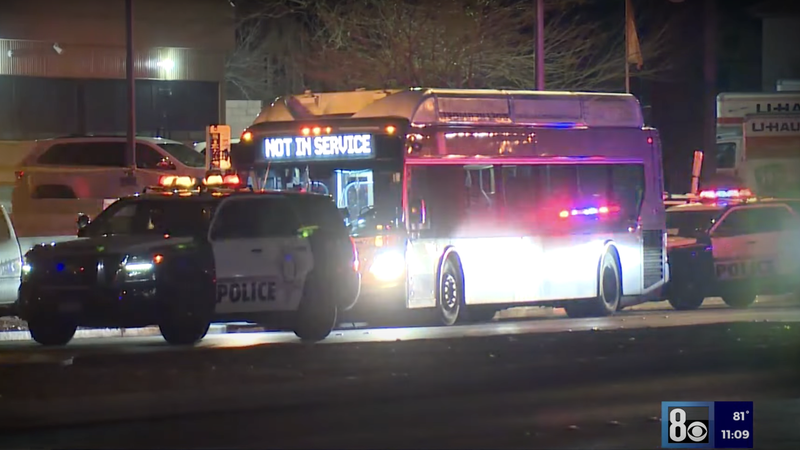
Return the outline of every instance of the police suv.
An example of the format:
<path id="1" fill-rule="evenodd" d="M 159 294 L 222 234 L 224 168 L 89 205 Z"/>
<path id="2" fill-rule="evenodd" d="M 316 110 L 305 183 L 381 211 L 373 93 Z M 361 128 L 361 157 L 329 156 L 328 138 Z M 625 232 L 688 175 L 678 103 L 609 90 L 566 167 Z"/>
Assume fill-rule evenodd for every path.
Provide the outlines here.
<path id="1" fill-rule="evenodd" d="M 697 201 L 667 208 L 668 252 L 670 280 L 664 294 L 675 309 L 688 310 L 699 308 L 706 297 L 721 297 L 729 307 L 744 308 L 750 306 L 758 295 L 770 295 L 794 292 L 800 289 L 800 218 L 787 201 L 736 198 L 723 192 L 717 196 L 706 196 L 711 201 Z"/>
<path id="2" fill-rule="evenodd" d="M 18 302 L 19 315 L 27 321 L 32 337 L 43 345 L 64 345 L 70 341 L 78 327 L 134 327 L 158 325 L 165 340 L 172 344 L 193 344 L 204 337 L 211 322 L 248 321 L 273 329 L 292 330 L 303 340 L 324 340 L 336 324 L 337 312 L 354 307 L 360 288 L 356 250 L 340 214 L 330 197 L 313 194 L 278 192 L 258 192 L 237 188 L 238 178 L 224 181 L 220 175 L 212 175 L 203 182 L 219 181 L 214 188 L 198 188 L 190 177 L 168 177 L 156 191 L 118 200 L 92 221 L 80 218 L 78 240 L 33 248 L 25 257 Z"/>

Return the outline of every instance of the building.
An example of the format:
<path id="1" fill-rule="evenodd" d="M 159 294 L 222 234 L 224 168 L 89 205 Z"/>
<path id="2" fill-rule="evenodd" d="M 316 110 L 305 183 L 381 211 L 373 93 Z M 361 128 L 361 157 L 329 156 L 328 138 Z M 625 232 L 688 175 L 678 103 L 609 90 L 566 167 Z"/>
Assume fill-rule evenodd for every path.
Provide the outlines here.
<path id="1" fill-rule="evenodd" d="M 0 140 L 28 140 L 75 133 L 125 133 L 127 110 L 125 72 L 125 0 L 4 0 L 0 23 Z M 204 139 L 205 125 L 225 122 L 225 58 L 235 45 L 234 9 L 230 0 L 133 0 L 137 122 L 137 133 L 186 140 Z"/>
<path id="2" fill-rule="evenodd" d="M 762 88 L 766 91 L 775 91 L 779 80 L 800 79 L 800 48 L 797 44 L 800 40 L 800 2 L 791 2 L 783 0 L 773 0 L 759 3 L 752 11 L 762 20 Z"/>

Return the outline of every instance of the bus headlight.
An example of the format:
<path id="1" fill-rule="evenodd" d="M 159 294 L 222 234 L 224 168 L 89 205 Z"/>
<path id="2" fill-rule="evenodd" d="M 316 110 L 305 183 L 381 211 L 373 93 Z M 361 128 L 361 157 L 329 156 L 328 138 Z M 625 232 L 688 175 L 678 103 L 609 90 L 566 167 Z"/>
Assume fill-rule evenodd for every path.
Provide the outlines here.
<path id="1" fill-rule="evenodd" d="M 376 254 L 370 268 L 370 273 L 377 279 L 381 281 L 393 281 L 398 279 L 404 274 L 405 268 L 405 259 L 403 254 L 398 251 L 387 251 Z"/>

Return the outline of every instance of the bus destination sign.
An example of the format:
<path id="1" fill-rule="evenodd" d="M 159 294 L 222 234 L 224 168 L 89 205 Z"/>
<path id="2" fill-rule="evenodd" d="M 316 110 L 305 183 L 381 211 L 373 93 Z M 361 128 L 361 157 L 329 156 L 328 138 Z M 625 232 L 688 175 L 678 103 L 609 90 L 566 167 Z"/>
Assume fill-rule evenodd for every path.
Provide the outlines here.
<path id="1" fill-rule="evenodd" d="M 374 157 L 373 139 L 371 134 L 337 134 L 339 135 L 280 137 L 269 137 L 264 140 L 264 153 L 267 160 L 278 161 L 307 160 L 365 159 Z"/>

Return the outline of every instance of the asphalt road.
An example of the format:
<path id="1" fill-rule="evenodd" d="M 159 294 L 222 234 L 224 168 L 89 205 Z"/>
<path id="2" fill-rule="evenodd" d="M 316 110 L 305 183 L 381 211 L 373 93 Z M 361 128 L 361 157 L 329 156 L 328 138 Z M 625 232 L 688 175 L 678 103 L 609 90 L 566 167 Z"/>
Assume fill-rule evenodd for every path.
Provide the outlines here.
<path id="1" fill-rule="evenodd" d="M 157 336 L 83 338 L 62 349 L 44 349 L 26 341 L 0 342 L 0 445 L 4 448 L 45 447 L 75 448 L 204 447 L 325 448 L 659 448 L 661 400 L 754 400 L 757 448 L 800 448 L 800 317 L 799 309 L 778 303 L 767 303 L 742 311 L 711 307 L 691 313 L 649 308 L 625 312 L 614 318 L 576 320 L 546 315 L 528 320 L 510 319 L 489 324 L 448 328 L 362 329 L 337 331 L 324 345 L 303 346 L 286 333 L 212 334 L 198 347 L 170 348 Z"/>

